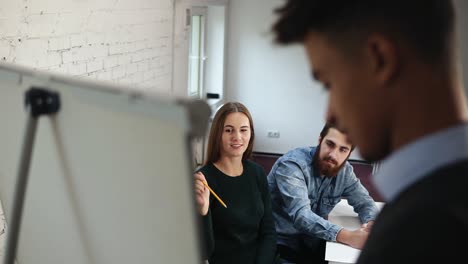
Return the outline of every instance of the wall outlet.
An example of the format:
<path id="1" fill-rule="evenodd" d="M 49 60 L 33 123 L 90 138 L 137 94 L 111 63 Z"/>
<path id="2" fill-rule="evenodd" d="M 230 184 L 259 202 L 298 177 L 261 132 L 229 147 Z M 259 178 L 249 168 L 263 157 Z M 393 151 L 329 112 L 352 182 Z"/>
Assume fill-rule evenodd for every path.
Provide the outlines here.
<path id="1" fill-rule="evenodd" d="M 272 138 L 279 138 L 280 136 L 280 132 L 278 131 L 268 131 L 267 136 L 267 137 Z"/>

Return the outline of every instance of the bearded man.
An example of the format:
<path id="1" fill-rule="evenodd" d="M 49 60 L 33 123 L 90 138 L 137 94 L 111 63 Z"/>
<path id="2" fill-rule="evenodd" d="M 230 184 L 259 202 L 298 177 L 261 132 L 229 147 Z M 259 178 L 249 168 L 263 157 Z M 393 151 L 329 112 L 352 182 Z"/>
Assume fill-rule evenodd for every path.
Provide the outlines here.
<path id="1" fill-rule="evenodd" d="M 302 147 L 291 150 L 278 159 L 272 168 L 268 176 L 268 183 L 272 201 L 272 207 L 277 234 L 277 248 L 283 263 L 325 263 L 325 241 L 336 241 L 360 249 L 364 246 L 371 227 L 378 213 L 378 209 L 374 201 L 353 171 L 352 167 L 347 160 L 354 148 L 347 135 L 330 124 L 326 124 L 320 134 L 318 147 Z M 355 230 L 348 230 L 340 226 L 333 224 L 327 220 L 329 213 L 342 198 L 346 199 L 358 214 L 362 224 L 362 228 Z"/>

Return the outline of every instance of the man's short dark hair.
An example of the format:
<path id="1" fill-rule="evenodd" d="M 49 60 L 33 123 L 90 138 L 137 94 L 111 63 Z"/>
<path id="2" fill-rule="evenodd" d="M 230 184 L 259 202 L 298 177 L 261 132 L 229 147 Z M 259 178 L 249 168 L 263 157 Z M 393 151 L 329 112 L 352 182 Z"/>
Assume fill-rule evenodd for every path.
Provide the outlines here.
<path id="1" fill-rule="evenodd" d="M 330 37 L 341 37 L 337 43 L 346 44 L 350 36 L 356 37 L 360 34 L 368 34 L 372 32 L 378 32 L 388 34 L 410 45 L 417 54 L 424 60 L 428 62 L 439 62 L 445 59 L 450 48 L 454 29 L 454 21 L 455 17 L 452 0 L 287 0 L 286 4 L 275 11 L 280 17 L 273 27 L 273 31 L 276 35 L 276 43 L 285 44 L 303 42 L 307 34 L 312 31 L 326 34 Z"/>
<path id="2" fill-rule="evenodd" d="M 334 124 L 327 122 L 322 129 L 320 133 L 320 137 L 322 141 L 328 133 L 330 128 L 333 128 L 337 130 L 341 133 L 346 134 L 346 132 L 344 132 L 334 125 Z M 351 143 L 352 147 L 351 146 L 351 151 L 353 151 L 355 147 L 355 145 Z"/>

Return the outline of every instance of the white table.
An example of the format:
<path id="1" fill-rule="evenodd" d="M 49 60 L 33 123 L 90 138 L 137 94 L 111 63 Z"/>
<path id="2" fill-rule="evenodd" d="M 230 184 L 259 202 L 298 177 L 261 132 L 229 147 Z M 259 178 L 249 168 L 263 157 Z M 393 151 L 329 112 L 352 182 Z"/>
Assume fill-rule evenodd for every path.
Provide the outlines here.
<path id="1" fill-rule="evenodd" d="M 352 207 L 348 203 L 346 199 L 342 199 L 334 208 L 329 215 L 328 220 L 333 223 L 348 229 L 353 230 L 360 228 L 361 224 L 359 219 L 357 213 L 354 212 Z M 355 263 L 361 251 L 359 250 L 343 244 L 335 242 L 327 242 L 326 245 L 325 260 L 329 261 L 329 264 L 350 263 Z M 385 203 L 377 202 L 376 203 L 380 210 Z"/>

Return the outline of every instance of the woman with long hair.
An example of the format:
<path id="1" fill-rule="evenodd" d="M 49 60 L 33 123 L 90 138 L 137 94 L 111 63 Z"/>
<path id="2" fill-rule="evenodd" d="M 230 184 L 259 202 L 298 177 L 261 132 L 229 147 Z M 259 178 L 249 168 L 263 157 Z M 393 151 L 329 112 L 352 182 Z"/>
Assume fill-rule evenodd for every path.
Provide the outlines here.
<path id="1" fill-rule="evenodd" d="M 230 102 L 223 105 L 216 113 L 211 127 L 207 149 L 207 159 L 204 166 L 195 174 L 195 188 L 198 211 L 202 217 L 206 244 L 206 257 L 210 264 L 247 264 L 274 263 L 276 250 L 276 236 L 271 207 L 271 202 L 265 173 L 262 167 L 252 161 L 248 160 L 252 152 L 255 135 L 252 118 L 248 110 L 243 104 L 236 102 Z M 211 194 L 205 183 L 222 199 L 226 207 Z"/>

